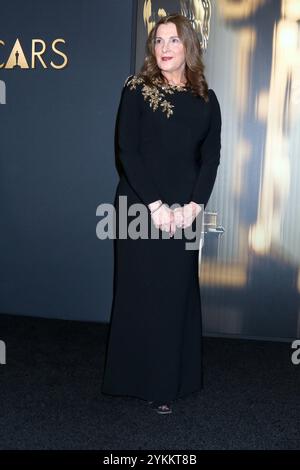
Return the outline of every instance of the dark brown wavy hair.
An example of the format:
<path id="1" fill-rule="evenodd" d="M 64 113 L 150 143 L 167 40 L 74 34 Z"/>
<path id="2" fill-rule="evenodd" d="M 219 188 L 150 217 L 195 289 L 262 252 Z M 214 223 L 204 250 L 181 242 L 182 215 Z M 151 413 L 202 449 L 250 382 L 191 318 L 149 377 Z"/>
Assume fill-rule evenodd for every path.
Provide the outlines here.
<path id="1" fill-rule="evenodd" d="M 165 24 L 171 22 L 175 24 L 177 29 L 177 34 L 183 43 L 185 51 L 185 76 L 187 81 L 187 85 L 191 88 L 193 93 L 203 97 L 205 101 L 209 101 L 208 92 L 208 86 L 204 74 L 205 67 L 202 60 L 203 54 L 198 36 L 188 18 L 183 15 L 177 13 L 173 13 L 161 18 L 154 26 L 150 32 L 146 44 L 146 54 L 143 65 L 137 75 L 138 77 L 142 77 L 146 84 L 151 85 L 154 78 L 163 84 L 168 83 L 157 64 L 155 53 L 155 46 L 154 42 L 158 28 L 161 24 Z"/>

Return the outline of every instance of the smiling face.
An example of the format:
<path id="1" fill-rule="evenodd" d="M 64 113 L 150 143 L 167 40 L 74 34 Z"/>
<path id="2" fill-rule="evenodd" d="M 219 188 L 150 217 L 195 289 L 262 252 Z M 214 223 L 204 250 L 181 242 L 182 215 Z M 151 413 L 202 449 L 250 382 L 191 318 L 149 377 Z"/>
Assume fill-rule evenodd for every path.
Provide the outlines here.
<path id="1" fill-rule="evenodd" d="M 169 21 L 168 23 L 159 25 L 154 39 L 155 49 L 155 55 L 158 67 L 168 75 L 179 75 L 185 70 L 185 51 L 184 46 L 181 40 L 178 36 L 176 25 Z"/>

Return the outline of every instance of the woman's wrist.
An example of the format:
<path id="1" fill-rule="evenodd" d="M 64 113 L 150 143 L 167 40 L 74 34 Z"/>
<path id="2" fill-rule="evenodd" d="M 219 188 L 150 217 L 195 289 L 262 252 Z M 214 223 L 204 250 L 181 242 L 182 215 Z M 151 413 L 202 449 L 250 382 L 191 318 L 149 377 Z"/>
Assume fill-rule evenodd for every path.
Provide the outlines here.
<path id="1" fill-rule="evenodd" d="M 192 208 L 196 209 L 196 211 L 198 214 L 201 210 L 201 204 L 194 202 L 196 201 L 192 201 L 189 203 L 192 207 Z"/>
<path id="2" fill-rule="evenodd" d="M 196 201 L 191 201 L 190 203 L 192 206 L 196 206 L 200 208 L 201 208 L 201 205 L 200 204 L 195 202 Z"/>
<path id="3" fill-rule="evenodd" d="M 161 200 L 158 200 L 154 202 L 149 204 L 148 207 L 151 212 L 152 213 L 158 209 L 163 203 Z"/>

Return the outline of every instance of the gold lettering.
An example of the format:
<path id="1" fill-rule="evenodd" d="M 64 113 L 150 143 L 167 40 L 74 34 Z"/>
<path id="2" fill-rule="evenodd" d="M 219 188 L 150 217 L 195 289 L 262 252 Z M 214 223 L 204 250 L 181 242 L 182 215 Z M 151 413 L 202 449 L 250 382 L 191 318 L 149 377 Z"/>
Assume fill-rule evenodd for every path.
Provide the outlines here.
<path id="1" fill-rule="evenodd" d="M 64 68 L 67 64 L 68 60 L 67 56 L 62 52 L 55 48 L 56 44 L 56 43 L 60 42 L 65 43 L 65 40 L 63 39 L 57 38 L 59 39 L 54 40 L 52 44 L 52 50 L 63 57 L 64 58 L 64 62 L 60 65 L 56 65 L 51 61 L 50 63 L 53 68 L 58 69 Z"/>
<path id="2" fill-rule="evenodd" d="M 0 63 L 0 69 L 2 68 L 11 69 L 16 68 L 29 69 L 30 67 L 28 63 L 20 42 L 18 38 L 17 38 L 12 49 L 8 58 L 7 62 Z M 41 39 L 32 39 L 31 58 L 31 68 L 35 70 L 37 60 L 41 63 L 42 67 L 48 69 L 47 65 L 42 56 L 43 56 L 46 50 L 46 42 Z M 55 47 L 59 43 L 65 44 L 65 40 L 61 38 L 56 38 L 52 43 L 52 50 L 57 54 L 64 58 L 62 64 L 58 65 L 51 61 L 50 63 L 53 68 L 57 69 L 61 69 L 65 67 L 68 62 L 68 58 L 66 54 Z M 5 46 L 5 42 L 0 39 L 0 46 Z M 41 46 L 41 50 L 37 51 L 37 46 L 39 43 Z"/>
<path id="3" fill-rule="evenodd" d="M 8 59 L 5 66 L 6 69 L 19 68 L 29 69 L 29 66 L 24 53 L 21 45 L 19 39 L 17 39 L 15 43 Z"/>
<path id="4" fill-rule="evenodd" d="M 45 52 L 46 48 L 46 43 L 41 39 L 33 39 L 32 42 L 32 68 L 35 69 L 35 57 L 37 57 L 41 63 L 44 68 L 47 68 L 47 66 L 43 59 L 42 59 L 41 55 Z M 36 51 L 35 48 L 36 44 L 38 44 L 38 43 L 42 44 L 42 50 L 40 51 Z"/>
<path id="5" fill-rule="evenodd" d="M 0 45 L 4 45 L 3 46 L 5 45 L 4 41 L 0 40 Z M 1 65 L 0 63 L 0 68 L 3 68 L 5 64 L 6 63 L 2 63 Z"/>

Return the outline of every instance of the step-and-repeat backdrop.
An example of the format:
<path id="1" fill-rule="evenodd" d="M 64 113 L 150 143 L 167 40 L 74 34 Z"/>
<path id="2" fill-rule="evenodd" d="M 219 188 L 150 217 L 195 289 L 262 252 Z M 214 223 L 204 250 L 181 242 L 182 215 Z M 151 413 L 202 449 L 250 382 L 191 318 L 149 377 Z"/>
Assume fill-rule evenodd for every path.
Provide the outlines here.
<path id="1" fill-rule="evenodd" d="M 1 205 L 1 251 L 0 308 L 2 312 L 63 318 L 109 321 L 112 291 L 112 241 L 98 239 L 95 234 L 96 206 L 103 202 L 112 202 L 117 179 L 114 157 L 114 132 L 115 116 L 124 79 L 131 73 L 137 72 L 142 63 L 146 37 L 155 21 L 162 15 L 177 11 L 190 17 L 203 45 L 207 80 L 218 96 L 222 112 L 222 155 L 215 187 L 205 212 L 204 225 L 205 234 L 199 271 L 205 334 L 278 339 L 293 339 L 300 336 L 299 292 L 300 288 L 300 229 L 298 204 L 300 197 L 300 2 L 289 0 L 160 1 L 48 0 L 24 2 L 14 0 L 1 4 L 0 31 Z"/>

